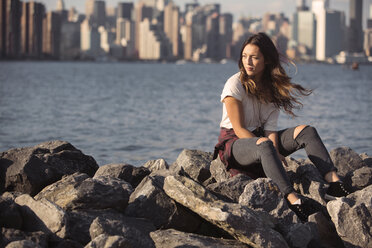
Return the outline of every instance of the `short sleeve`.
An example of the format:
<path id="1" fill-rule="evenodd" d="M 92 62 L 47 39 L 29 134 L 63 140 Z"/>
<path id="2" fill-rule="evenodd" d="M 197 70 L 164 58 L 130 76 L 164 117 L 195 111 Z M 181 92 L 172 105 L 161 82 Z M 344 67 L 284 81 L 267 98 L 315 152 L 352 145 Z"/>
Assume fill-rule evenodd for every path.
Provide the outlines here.
<path id="1" fill-rule="evenodd" d="M 275 108 L 269 115 L 267 120 L 266 121 L 264 126 L 264 130 L 271 131 L 277 131 L 277 126 L 280 110 L 277 108 Z"/>
<path id="2" fill-rule="evenodd" d="M 236 74 L 229 78 L 225 84 L 224 88 L 222 92 L 220 101 L 222 102 L 227 96 L 231 96 L 240 101 L 242 101 L 245 94 L 246 94 L 242 85 L 240 82 L 239 75 L 239 73 Z"/>

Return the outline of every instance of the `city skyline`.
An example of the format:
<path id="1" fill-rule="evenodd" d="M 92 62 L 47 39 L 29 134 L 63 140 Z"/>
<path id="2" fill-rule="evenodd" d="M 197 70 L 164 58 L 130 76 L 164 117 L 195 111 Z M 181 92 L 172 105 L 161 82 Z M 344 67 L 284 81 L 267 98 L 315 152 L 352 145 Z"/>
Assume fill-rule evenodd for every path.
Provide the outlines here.
<path id="1" fill-rule="evenodd" d="M 234 17 L 234 21 L 237 21 L 239 17 L 243 16 L 262 17 L 263 13 L 270 12 L 274 13 L 283 12 L 287 17 L 291 18 L 296 9 L 296 0 L 280 0 L 282 1 L 272 0 L 254 1 L 230 0 L 228 2 L 221 0 L 198 0 L 196 1 L 202 5 L 216 3 L 221 4 L 221 13 L 232 13 Z M 330 0 L 330 8 L 335 10 L 344 11 L 348 19 L 349 11 L 349 0 Z M 81 13 L 85 13 L 85 0 L 64 0 L 66 9 L 74 7 Z M 369 16 L 369 7 L 372 3 L 372 0 L 363 0 L 363 27 L 365 28 L 366 24 L 366 20 Z M 57 0 L 36 0 L 38 2 L 44 3 L 48 11 L 56 9 L 57 4 Z M 131 2 L 135 3 L 139 0 L 105 0 L 107 7 L 116 7 L 119 2 Z M 180 7 L 183 12 L 185 4 L 194 2 L 194 0 L 173 0 L 174 3 Z M 254 11 L 250 11 L 249 8 L 253 3 L 255 7 Z M 311 7 L 311 0 L 306 0 L 306 4 Z M 247 11 L 242 11 L 242 9 L 247 9 Z"/>

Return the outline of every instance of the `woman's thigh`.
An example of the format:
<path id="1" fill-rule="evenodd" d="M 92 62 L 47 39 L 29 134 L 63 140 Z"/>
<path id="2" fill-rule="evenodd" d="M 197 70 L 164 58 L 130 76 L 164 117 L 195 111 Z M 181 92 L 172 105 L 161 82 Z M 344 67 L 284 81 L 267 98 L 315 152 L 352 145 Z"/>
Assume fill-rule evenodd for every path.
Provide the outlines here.
<path id="1" fill-rule="evenodd" d="M 237 162 L 242 166 L 246 166 L 252 164 L 258 163 L 259 161 L 258 147 L 257 142 L 259 138 L 260 137 L 255 137 L 253 138 L 245 138 L 239 139 L 234 142 L 232 146 L 232 154 L 236 162 Z"/>

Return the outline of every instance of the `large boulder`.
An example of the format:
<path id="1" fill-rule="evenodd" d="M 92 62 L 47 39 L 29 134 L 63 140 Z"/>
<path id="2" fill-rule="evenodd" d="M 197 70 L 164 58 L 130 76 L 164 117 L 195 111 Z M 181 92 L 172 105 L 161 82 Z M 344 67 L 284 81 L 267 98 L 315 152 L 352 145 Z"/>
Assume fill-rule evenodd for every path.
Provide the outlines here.
<path id="1" fill-rule="evenodd" d="M 372 184 L 372 167 L 369 167 L 365 166 L 349 173 L 350 177 L 349 182 L 348 182 L 354 189 L 359 190 L 364 188 Z"/>
<path id="2" fill-rule="evenodd" d="M 145 247 L 150 248 L 155 247 L 154 243 L 150 237 L 150 232 L 155 231 L 155 228 L 152 223 L 145 220 L 134 218 L 129 218 L 127 217 L 122 220 L 116 220 L 104 219 L 98 216 L 92 223 L 89 230 L 90 231 L 90 235 L 93 240 L 102 235 L 111 236 L 119 236 L 123 237 L 123 240 L 128 247 Z"/>
<path id="3" fill-rule="evenodd" d="M 145 177 L 150 174 L 150 170 L 144 167 L 136 167 L 132 165 L 121 163 L 123 164 L 110 164 L 99 167 L 94 176 L 94 178 L 102 176 L 108 176 L 121 179 L 131 184 L 133 188 L 136 188 L 138 185 L 143 179 Z"/>
<path id="4" fill-rule="evenodd" d="M 20 240 L 18 241 L 14 241 L 8 244 L 5 248 L 44 248 L 42 247 L 36 243 L 30 240 Z"/>
<path id="5" fill-rule="evenodd" d="M 80 244 L 85 245 L 89 243 L 92 239 L 90 232 L 90 228 L 95 219 L 100 218 L 107 220 L 113 220 L 124 221 L 128 218 L 124 214 L 116 210 L 111 209 L 93 210 L 76 210 L 68 211 L 67 227 L 67 231 L 66 238 L 73 240 L 80 243 Z"/>
<path id="6" fill-rule="evenodd" d="M 40 193 L 35 196 L 37 200 L 45 198 L 53 202 L 65 210 L 80 209 L 101 209 L 112 208 L 120 211 L 124 211 L 128 203 L 129 197 L 133 190 L 130 184 L 120 179 L 104 176 L 102 176 L 91 178 L 87 175 L 82 173 L 76 173 L 72 175 L 66 176 L 59 181 L 52 184 L 43 189 Z"/>
<path id="7" fill-rule="evenodd" d="M 155 160 L 151 160 L 145 163 L 143 166 L 144 167 L 148 169 L 152 172 L 154 172 L 160 170 L 165 170 L 169 169 L 169 166 L 167 162 L 163 159 L 159 159 Z"/>
<path id="8" fill-rule="evenodd" d="M 155 243 L 156 248 L 166 248 L 189 247 L 218 248 L 248 248 L 249 246 L 245 244 L 235 240 L 226 239 L 222 239 L 210 237 L 203 236 L 191 233 L 186 233 L 182 232 L 172 229 L 168 229 L 166 230 L 159 230 L 150 233 L 151 236 Z"/>
<path id="9" fill-rule="evenodd" d="M 157 171 L 144 179 L 131 195 L 129 200 L 129 204 L 126 210 L 126 215 L 136 217 L 146 218 L 152 221 L 156 228 L 173 228 L 189 232 L 193 232 L 197 229 L 201 222 L 200 218 L 190 211 L 177 203 L 163 192 L 163 183 L 165 176 L 169 175 L 169 171 Z"/>
<path id="10" fill-rule="evenodd" d="M 22 227 L 23 222 L 21 213 L 18 205 L 11 199 L 0 196 L 0 227 L 11 228 L 17 229 L 21 229 Z"/>
<path id="11" fill-rule="evenodd" d="M 195 150 L 190 150 L 184 149 L 179 155 L 174 164 L 169 168 L 175 173 L 173 174 L 178 174 L 185 175 L 191 178 L 200 183 L 202 183 L 211 177 L 210 169 L 210 165 L 212 160 L 212 154 L 206 152 Z"/>
<path id="12" fill-rule="evenodd" d="M 77 172 L 81 172 L 93 176 L 98 167 L 96 161 L 90 156 L 85 155 L 69 143 L 62 141 L 51 141 L 42 143 L 33 147 L 11 149 L 0 154 L 0 192 L 9 191 L 18 191 L 33 196 L 46 186 L 61 179 L 63 175 L 68 175 Z"/>
<path id="13" fill-rule="evenodd" d="M 118 235 L 112 236 L 101 234 L 86 245 L 85 248 L 97 248 L 101 247 L 108 248 L 135 248 L 135 246 L 133 246 L 130 244 L 128 242 L 124 237 Z"/>
<path id="14" fill-rule="evenodd" d="M 0 245 L 0 247 L 5 247 L 9 244 L 13 242 L 20 241 L 28 240 L 41 247 L 48 247 L 48 243 L 49 239 L 48 235 L 40 231 L 32 232 L 27 232 L 15 229 L 9 228 L 1 228 Z M 23 246 L 18 246 L 21 247 Z M 38 246 L 33 246 L 36 247 Z"/>
<path id="15" fill-rule="evenodd" d="M 357 247 L 372 247 L 372 185 L 371 185 L 346 197 L 331 201 L 326 206 L 339 235 L 346 244 L 351 244 Z"/>
<path id="16" fill-rule="evenodd" d="M 27 231 L 42 231 L 48 234 L 51 233 L 56 235 L 61 238 L 66 238 L 66 229 L 67 215 L 65 211 L 55 204 L 46 199 L 36 200 L 29 195 L 23 194 L 15 199 L 16 203 L 21 206 L 22 215 L 24 216 L 23 221 L 23 228 Z"/>
<path id="17" fill-rule="evenodd" d="M 243 174 L 238 174 L 237 176 L 231 177 L 226 180 L 207 185 L 207 187 L 210 191 L 216 195 L 222 200 L 238 203 L 240 195 L 244 192 L 244 189 L 247 184 L 253 180 L 248 176 Z"/>
<path id="18" fill-rule="evenodd" d="M 327 184 L 323 177 L 320 174 L 316 167 L 312 164 L 310 160 L 306 160 L 300 159 L 301 160 L 296 160 L 290 157 L 286 159 L 288 166 L 284 168 L 286 169 L 289 177 L 292 183 L 295 190 L 305 196 L 312 199 L 321 204 L 325 206 L 326 202 L 324 198 L 324 195 L 327 189 Z"/>
<path id="19" fill-rule="evenodd" d="M 167 195 L 179 203 L 185 206 L 193 211 L 203 218 L 225 230 L 238 240 L 254 247 L 288 247 L 286 242 L 280 234 L 272 229 L 272 224 L 262 221 L 257 213 L 253 210 L 238 204 L 224 202 L 220 200 L 198 183 L 186 177 L 180 176 L 168 176 L 164 182 L 164 189 Z"/>
<path id="20" fill-rule="evenodd" d="M 366 166 L 366 165 L 360 156 L 354 151 L 351 148 L 347 147 L 339 147 L 330 151 L 330 156 L 334 164 L 338 171 L 337 173 L 342 177 L 344 177 L 349 173 L 353 171 L 363 167 Z"/>
<path id="21" fill-rule="evenodd" d="M 229 179 L 230 177 L 230 173 L 226 171 L 226 167 L 222 162 L 219 156 L 216 159 L 211 162 L 210 167 L 210 172 L 213 178 L 215 178 L 216 182 L 220 183 L 225 181 Z"/>
<path id="22" fill-rule="evenodd" d="M 246 206 L 259 212 L 263 215 L 268 214 L 271 216 L 266 218 L 274 218 L 273 222 L 276 224 L 277 228 L 282 234 L 286 235 L 289 233 L 291 226 L 296 223 L 300 223 L 299 219 L 293 211 L 289 209 L 288 205 L 283 195 L 279 190 L 277 186 L 271 179 L 265 178 L 259 178 L 247 184 L 244 190 L 239 199 L 239 204 Z"/>

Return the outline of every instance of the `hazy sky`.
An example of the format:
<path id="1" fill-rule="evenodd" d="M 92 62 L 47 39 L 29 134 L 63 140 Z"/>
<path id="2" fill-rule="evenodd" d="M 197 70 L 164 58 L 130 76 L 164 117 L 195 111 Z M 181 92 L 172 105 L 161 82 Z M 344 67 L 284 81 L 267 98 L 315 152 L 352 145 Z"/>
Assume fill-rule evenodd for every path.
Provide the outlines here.
<path id="1" fill-rule="evenodd" d="M 221 6 L 221 13 L 228 12 L 233 14 L 236 20 L 241 16 L 262 16 L 266 12 L 283 12 L 287 17 L 291 17 L 296 8 L 296 0 L 223 0 L 197 0 L 202 5 L 210 3 L 219 3 Z M 345 11 L 348 16 L 349 0 L 330 0 L 331 9 Z M 80 12 L 85 12 L 85 0 L 64 0 L 67 10 L 73 6 Z M 43 2 L 46 6 L 48 11 L 56 9 L 57 0 L 35 0 L 38 2 Z M 363 19 L 365 20 L 369 15 L 369 7 L 372 3 L 372 0 L 363 0 Z M 106 0 L 106 6 L 110 6 L 112 7 L 116 6 L 118 2 L 136 2 L 138 1 L 124 0 Z M 195 2 L 192 0 L 173 0 L 183 11 L 185 3 Z M 306 0 L 307 5 L 311 7 L 311 0 Z"/>

